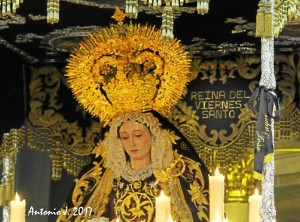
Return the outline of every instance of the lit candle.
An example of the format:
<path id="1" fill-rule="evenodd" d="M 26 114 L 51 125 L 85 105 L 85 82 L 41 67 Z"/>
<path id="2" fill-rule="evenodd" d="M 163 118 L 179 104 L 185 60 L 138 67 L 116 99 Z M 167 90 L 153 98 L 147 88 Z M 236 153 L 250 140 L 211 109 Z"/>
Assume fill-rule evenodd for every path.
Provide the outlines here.
<path id="1" fill-rule="evenodd" d="M 169 215 L 168 220 L 165 222 L 176 222 L 174 221 L 173 221 L 172 217 L 173 216 Z"/>
<path id="2" fill-rule="evenodd" d="M 209 176 L 209 184 L 210 204 L 210 220 L 213 221 L 221 221 L 225 218 L 223 218 L 224 212 L 224 175 L 220 174 L 217 167 L 215 172 L 215 176 Z"/>
<path id="3" fill-rule="evenodd" d="M 159 197 L 156 197 L 156 222 L 167 221 L 168 219 L 168 215 L 172 214 L 171 213 L 171 208 L 170 197 L 166 196 L 162 190 Z"/>
<path id="4" fill-rule="evenodd" d="M 25 222 L 25 209 L 26 203 L 25 199 L 21 201 L 17 193 L 16 192 L 16 196 L 15 200 L 11 201 L 10 204 L 11 209 L 10 210 L 10 222 Z"/>
<path id="5" fill-rule="evenodd" d="M 219 212 L 217 210 L 215 217 L 215 219 L 213 220 L 210 221 L 212 222 L 221 222 L 221 220 Z"/>
<path id="6" fill-rule="evenodd" d="M 259 194 L 257 189 L 255 189 L 255 191 L 253 195 L 249 197 L 249 222 L 256 222 L 261 221 L 261 217 L 260 216 L 259 211 L 261 204 L 262 200 L 262 196 L 260 195 Z"/>

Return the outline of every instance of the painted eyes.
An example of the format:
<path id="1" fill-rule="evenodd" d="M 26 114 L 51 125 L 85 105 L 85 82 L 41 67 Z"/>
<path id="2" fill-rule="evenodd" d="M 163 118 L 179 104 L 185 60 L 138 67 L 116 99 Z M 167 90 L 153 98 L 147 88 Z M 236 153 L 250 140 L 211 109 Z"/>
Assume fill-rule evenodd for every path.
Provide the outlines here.
<path id="1" fill-rule="evenodd" d="M 129 136 L 121 136 L 120 139 L 123 140 L 128 140 L 129 138 Z M 143 136 L 143 134 L 134 134 L 133 137 L 139 138 Z"/>

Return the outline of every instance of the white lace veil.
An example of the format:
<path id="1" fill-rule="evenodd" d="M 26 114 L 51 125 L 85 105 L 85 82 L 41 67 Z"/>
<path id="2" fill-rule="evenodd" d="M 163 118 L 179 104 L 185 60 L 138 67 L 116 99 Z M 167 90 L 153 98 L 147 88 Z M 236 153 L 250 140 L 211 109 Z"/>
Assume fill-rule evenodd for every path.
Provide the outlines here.
<path id="1" fill-rule="evenodd" d="M 108 135 L 104 138 L 103 143 L 105 148 L 107 152 L 107 167 L 111 169 L 115 174 L 118 178 L 122 173 L 123 169 L 125 168 L 126 162 L 126 158 L 125 153 L 118 135 L 118 131 L 120 127 L 124 122 L 129 121 L 135 121 L 143 124 L 148 127 L 152 135 L 151 152 L 151 166 L 154 173 L 156 169 L 166 169 L 172 161 L 172 144 L 168 136 L 166 131 L 162 129 L 158 119 L 154 117 L 152 113 L 128 113 L 114 119 L 110 124 L 110 129 Z"/>

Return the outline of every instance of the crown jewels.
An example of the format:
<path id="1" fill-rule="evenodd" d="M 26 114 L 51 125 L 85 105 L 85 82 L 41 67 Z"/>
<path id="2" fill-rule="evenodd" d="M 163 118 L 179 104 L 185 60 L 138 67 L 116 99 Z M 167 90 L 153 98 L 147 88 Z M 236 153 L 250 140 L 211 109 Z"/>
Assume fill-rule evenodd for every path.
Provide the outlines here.
<path id="1" fill-rule="evenodd" d="M 75 97 L 90 114 L 97 117 L 106 124 L 113 118 L 121 114 L 129 112 L 142 112 L 150 110 L 154 110 L 163 115 L 167 115 L 170 110 L 177 102 L 184 93 L 190 66 L 190 61 L 184 49 L 177 39 L 166 43 L 161 36 L 161 31 L 151 27 L 131 24 L 125 27 L 120 22 L 118 27 L 113 26 L 99 30 L 98 32 L 92 34 L 77 47 L 72 55 L 67 66 L 67 77 L 69 85 Z M 120 11 L 118 11 L 120 18 Z"/>

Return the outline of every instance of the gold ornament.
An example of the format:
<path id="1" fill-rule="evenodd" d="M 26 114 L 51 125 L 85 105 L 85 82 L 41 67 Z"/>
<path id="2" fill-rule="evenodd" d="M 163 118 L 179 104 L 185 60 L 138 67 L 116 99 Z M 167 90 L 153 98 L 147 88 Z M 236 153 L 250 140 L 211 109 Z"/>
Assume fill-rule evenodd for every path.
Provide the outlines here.
<path id="1" fill-rule="evenodd" d="M 115 19 L 118 25 L 121 26 L 123 25 L 123 22 L 126 16 L 126 14 L 124 13 L 117 7 L 115 12 L 113 16 L 111 18 Z"/>
<path id="2" fill-rule="evenodd" d="M 176 150 L 174 154 L 175 155 L 175 159 L 169 166 L 166 170 L 160 169 L 159 168 L 155 170 L 155 173 L 154 173 L 157 180 L 157 184 L 158 182 L 162 183 L 165 183 L 172 179 L 173 178 L 181 176 L 185 172 L 186 168 L 186 165 L 182 158 L 182 156 L 177 154 Z"/>
<path id="3" fill-rule="evenodd" d="M 165 116 L 169 113 L 171 109 L 181 97 L 185 90 L 190 67 L 190 60 L 184 48 L 178 40 L 174 40 L 166 42 L 162 39 L 161 32 L 153 27 L 129 24 L 126 28 L 120 25 L 117 28 L 112 26 L 103 29 L 91 35 L 80 44 L 72 55 L 67 66 L 67 77 L 69 85 L 74 95 L 84 108 L 94 116 L 100 118 L 106 125 L 113 118 L 121 114 L 129 112 L 142 112 L 150 110 L 154 110 Z"/>

